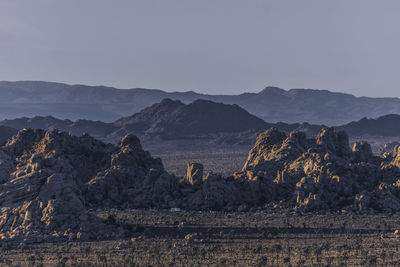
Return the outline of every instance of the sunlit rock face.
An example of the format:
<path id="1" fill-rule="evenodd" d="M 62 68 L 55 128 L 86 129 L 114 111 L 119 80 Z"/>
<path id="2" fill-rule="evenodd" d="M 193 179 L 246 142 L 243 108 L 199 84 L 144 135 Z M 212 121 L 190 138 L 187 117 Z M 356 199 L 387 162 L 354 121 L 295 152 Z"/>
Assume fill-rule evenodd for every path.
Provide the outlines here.
<path id="1" fill-rule="evenodd" d="M 397 189 L 400 183 L 396 181 L 400 174 L 399 169 L 399 150 L 395 150 L 392 161 L 373 156 L 370 145 L 366 142 L 356 143 L 351 151 L 349 146 L 348 135 L 344 132 L 337 132 L 332 128 L 325 128 L 313 139 L 307 139 L 303 133 L 294 133 L 287 137 L 276 129 L 272 128 L 264 133 L 260 134 L 241 172 L 235 174 L 236 179 L 247 180 L 249 184 L 257 180 L 258 191 L 253 191 L 253 200 L 282 201 L 288 206 L 309 210 L 318 209 L 338 209 L 351 206 L 352 208 L 364 210 L 371 208 L 386 211 L 396 211 L 400 209 Z"/>
<path id="2" fill-rule="evenodd" d="M 187 170 L 186 174 L 184 178 L 184 182 L 185 182 L 192 185 L 201 185 L 203 181 L 203 174 L 204 168 L 202 164 L 198 163 L 191 163 L 187 165 Z"/>
<path id="3" fill-rule="evenodd" d="M 166 173 L 159 159 L 153 159 L 148 152 L 143 151 L 138 139 L 133 136 L 127 136 L 122 139 L 118 147 L 102 143 L 87 135 L 79 137 L 74 137 L 66 133 L 55 130 L 51 131 L 24 129 L 14 136 L 0 150 L 0 173 L 1 177 L 0 192 L 1 215 L 0 220 L 0 239 L 26 240 L 34 242 L 46 240 L 71 239 L 105 238 L 117 233 L 123 236 L 123 232 L 111 228 L 87 211 L 89 207 L 134 206 L 139 205 L 156 206 L 160 203 L 167 203 L 171 198 L 168 192 L 175 190 L 177 186 L 176 178 Z"/>

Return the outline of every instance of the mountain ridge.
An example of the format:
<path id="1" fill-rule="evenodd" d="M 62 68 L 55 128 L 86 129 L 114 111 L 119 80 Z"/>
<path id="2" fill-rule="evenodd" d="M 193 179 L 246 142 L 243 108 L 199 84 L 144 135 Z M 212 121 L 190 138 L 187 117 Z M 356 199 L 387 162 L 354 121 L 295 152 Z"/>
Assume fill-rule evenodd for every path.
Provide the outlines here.
<path id="1" fill-rule="evenodd" d="M 388 114 L 400 114 L 400 98 L 383 97 L 385 98 L 359 97 L 349 94 L 316 89 L 295 89 L 285 90 L 274 86 L 267 87 L 257 93 L 244 93 L 236 95 L 227 95 L 219 94 L 213 95 L 197 93 L 193 91 L 181 92 L 166 92 L 160 89 L 146 89 L 142 88 L 122 89 L 104 86 L 72 85 L 61 83 L 34 81 L 11 82 L 3 81 L 0 84 L 0 119 L 9 119 L 21 117 L 28 117 L 52 115 L 59 118 L 75 120 L 79 119 L 100 120 L 107 122 L 111 122 L 123 117 L 129 116 L 141 110 L 166 98 L 177 100 L 187 104 L 199 99 L 209 100 L 215 102 L 221 102 L 225 104 L 236 104 L 265 121 L 275 123 L 280 121 L 288 123 L 307 122 L 311 124 L 323 124 L 331 126 L 336 126 L 359 120 L 364 117 L 374 118 Z"/>
<path id="2" fill-rule="evenodd" d="M 55 129 L 61 130 L 77 136 L 87 133 L 103 141 L 114 143 L 124 135 L 130 133 L 140 136 L 143 140 L 150 141 L 154 138 L 168 140 L 210 138 L 224 142 L 229 139 L 244 142 L 252 142 L 257 134 L 271 127 L 275 127 L 287 134 L 291 132 L 304 132 L 310 137 L 314 136 L 327 126 L 323 124 L 296 123 L 290 124 L 281 122 L 275 123 L 266 122 L 243 109 L 239 106 L 213 102 L 208 100 L 196 100 L 189 104 L 185 104 L 178 100 L 165 99 L 158 103 L 154 104 L 133 115 L 121 118 L 111 123 L 81 119 L 77 120 L 61 119 L 51 116 L 38 116 L 30 118 L 25 117 L 0 121 L 1 130 L 0 141 L 4 142 L 19 130 L 27 128 L 50 130 Z M 375 136 L 400 137 L 400 115 L 390 114 L 372 119 L 365 118 L 335 127 L 336 129 L 348 132 L 350 137 Z"/>

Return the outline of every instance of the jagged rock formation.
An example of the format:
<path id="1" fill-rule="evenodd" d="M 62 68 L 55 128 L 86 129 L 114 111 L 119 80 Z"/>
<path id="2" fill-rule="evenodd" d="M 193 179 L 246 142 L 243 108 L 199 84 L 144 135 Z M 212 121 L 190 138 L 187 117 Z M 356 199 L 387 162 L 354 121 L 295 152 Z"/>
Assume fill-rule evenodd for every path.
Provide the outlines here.
<path id="1" fill-rule="evenodd" d="M 87 135 L 76 137 L 57 130 L 50 131 L 23 129 L 0 149 L 0 173 L 1 177 L 0 194 L 1 215 L 0 220 L 0 239 L 25 240 L 35 242 L 46 240 L 101 238 L 124 234 L 123 229 L 113 229 L 113 226 L 107 226 L 99 219 L 88 212 L 88 208 L 129 205 L 136 206 L 157 206 L 160 202 L 169 203 L 168 193 L 173 192 L 177 184 L 177 179 L 164 172 L 160 159 L 153 159 L 148 152 L 143 151 L 139 141 L 135 136 L 128 135 L 121 140 L 119 147 L 105 144 Z"/>
<path id="2" fill-rule="evenodd" d="M 400 147 L 396 147 L 394 154 L 381 158 L 373 155 L 369 144 L 364 142 L 356 143 L 351 150 L 346 132 L 337 132 L 332 128 L 325 128 L 315 138 L 309 139 L 301 132 L 294 132 L 288 136 L 274 127 L 258 136 L 256 143 L 241 171 L 227 178 L 211 172 L 203 176 L 203 165 L 195 163 L 189 164 L 186 176 L 181 179 L 165 172 L 160 159 L 156 159 L 143 149 L 138 138 L 130 134 L 121 139 L 118 146 L 104 143 L 86 135 L 78 137 L 56 130 L 49 131 L 24 129 L 10 139 L 0 150 L 0 239 L 39 242 L 44 240 L 87 239 L 123 236 L 128 232 L 117 225 L 107 224 L 88 210 L 102 208 L 177 208 L 201 210 L 233 210 L 242 207 L 263 207 L 274 203 L 276 207 L 306 210 L 338 210 L 343 208 L 365 212 L 371 209 L 386 212 L 400 211 Z"/>
<path id="3" fill-rule="evenodd" d="M 391 157 L 385 159 L 373 156 L 370 145 L 364 142 L 354 144 L 352 151 L 349 146 L 348 135 L 344 132 L 337 132 L 332 128 L 324 128 L 315 139 L 307 139 L 303 133 L 293 133 L 286 137 L 284 133 L 272 128 L 259 136 L 255 146 L 251 151 L 242 171 L 234 175 L 238 178 L 259 181 L 259 188 L 268 188 L 260 190 L 256 200 L 260 202 L 264 199 L 271 201 L 284 201 L 285 205 L 309 210 L 318 209 L 331 209 L 335 210 L 347 207 L 357 208 L 363 210 L 370 208 L 386 211 L 395 211 L 400 210 L 400 201 L 398 191 L 400 169 L 400 157 L 398 151 Z"/>
<path id="4" fill-rule="evenodd" d="M 125 205 L 142 208 L 149 207 L 167 207 L 176 205 L 174 201 L 178 190 L 178 179 L 165 172 L 160 159 L 153 159 L 150 154 L 142 149 L 139 139 L 131 134 L 123 138 L 120 143 L 117 150 L 111 156 L 111 160 L 110 167 L 100 172 L 87 182 L 87 196 L 91 205 L 112 206 L 120 206 Z"/>

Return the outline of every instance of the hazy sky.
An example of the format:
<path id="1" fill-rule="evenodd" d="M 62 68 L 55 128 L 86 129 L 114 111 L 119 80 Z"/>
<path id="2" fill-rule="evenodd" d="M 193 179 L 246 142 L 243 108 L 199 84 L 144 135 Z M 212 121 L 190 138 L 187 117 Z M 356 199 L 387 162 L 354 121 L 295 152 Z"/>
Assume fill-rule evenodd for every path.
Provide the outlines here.
<path id="1" fill-rule="evenodd" d="M 101 84 L 124 88 L 141 87 L 181 91 L 193 90 L 206 93 L 240 93 L 246 91 L 258 91 L 268 85 L 275 85 L 286 89 L 295 88 L 319 88 L 370 96 L 400 96 L 400 0 L 270 0 L 141 0 L 0 0 L 0 80 L 42 80 L 72 83 Z"/>

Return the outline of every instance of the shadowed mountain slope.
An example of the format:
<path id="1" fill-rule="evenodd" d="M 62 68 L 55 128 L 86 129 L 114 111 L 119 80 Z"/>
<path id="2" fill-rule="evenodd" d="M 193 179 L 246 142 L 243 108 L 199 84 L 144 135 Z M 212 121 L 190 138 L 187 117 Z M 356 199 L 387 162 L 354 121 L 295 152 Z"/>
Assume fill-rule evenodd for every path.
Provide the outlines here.
<path id="1" fill-rule="evenodd" d="M 153 105 L 130 117 L 123 118 L 115 122 L 115 125 L 119 126 L 129 132 L 153 134 L 157 134 L 169 139 L 175 139 L 180 137 L 199 136 L 206 134 L 221 133 L 230 133 L 259 130 L 263 130 L 273 126 L 252 115 L 237 105 L 228 105 L 205 100 L 197 100 L 187 105 L 179 101 L 175 101 L 166 99 L 161 102 Z"/>
<path id="2" fill-rule="evenodd" d="M 34 128 L 47 130 L 58 129 L 77 136 L 88 133 L 102 140 L 114 143 L 123 136 L 128 133 L 132 133 L 150 139 L 155 137 L 165 139 L 172 139 L 205 137 L 216 134 L 233 134 L 245 132 L 249 132 L 255 134 L 275 125 L 267 123 L 257 117 L 252 115 L 237 105 L 228 105 L 205 100 L 197 100 L 187 105 L 177 100 L 164 99 L 164 100 L 145 109 L 129 117 L 122 118 L 113 123 L 107 123 L 98 121 L 82 120 L 75 121 L 58 119 L 51 116 L 44 117 L 40 116 L 29 118 L 25 117 L 11 120 L 0 121 L 0 125 L 17 129 L 30 128 Z M 291 125 L 280 123 L 279 125 L 286 129 L 290 130 L 298 125 Z"/>
<path id="3" fill-rule="evenodd" d="M 368 118 L 364 118 L 358 121 L 354 122 L 341 126 L 337 127 L 338 129 L 343 130 L 349 133 L 349 135 L 354 136 L 370 135 L 375 136 L 400 136 L 400 115 L 390 114 L 381 117 L 369 119 Z"/>

